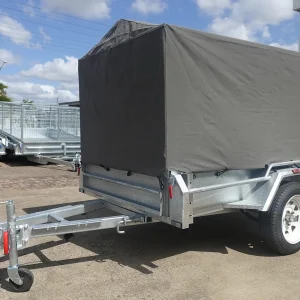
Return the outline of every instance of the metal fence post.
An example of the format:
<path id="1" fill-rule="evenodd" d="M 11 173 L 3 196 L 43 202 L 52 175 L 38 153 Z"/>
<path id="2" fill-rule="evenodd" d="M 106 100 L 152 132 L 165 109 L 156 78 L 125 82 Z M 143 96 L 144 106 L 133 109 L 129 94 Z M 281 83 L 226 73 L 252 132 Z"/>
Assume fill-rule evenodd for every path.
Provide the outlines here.
<path id="1" fill-rule="evenodd" d="M 78 114 L 76 113 L 74 121 L 75 121 L 75 135 L 78 136 L 78 120 L 77 122 L 78 118 Z"/>
<path id="2" fill-rule="evenodd" d="M 51 131 L 52 125 L 52 107 L 50 104 L 50 118 L 49 127 Z"/>
<path id="3" fill-rule="evenodd" d="M 2 131 L 4 128 L 4 104 L 2 101 Z"/>
<path id="4" fill-rule="evenodd" d="M 24 134 L 24 105 L 21 105 L 21 114 L 20 123 L 21 135 L 21 139 L 23 142 Z"/>
<path id="5" fill-rule="evenodd" d="M 10 105 L 10 134 L 12 134 L 12 105 Z"/>
<path id="6" fill-rule="evenodd" d="M 58 129 L 58 132 L 57 139 L 61 138 L 60 137 L 61 123 L 61 114 L 60 107 L 58 107 L 58 127 L 57 125 Z"/>

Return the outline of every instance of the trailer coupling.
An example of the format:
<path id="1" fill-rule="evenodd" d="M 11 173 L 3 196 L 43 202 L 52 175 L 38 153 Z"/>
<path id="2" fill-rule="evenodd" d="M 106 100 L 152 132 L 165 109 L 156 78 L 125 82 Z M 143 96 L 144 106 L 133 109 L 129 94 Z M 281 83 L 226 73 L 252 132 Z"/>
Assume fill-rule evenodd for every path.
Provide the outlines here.
<path id="1" fill-rule="evenodd" d="M 114 205 L 102 200 L 87 201 L 82 204 L 65 206 L 22 216 L 17 218 L 15 214 L 15 206 L 14 201 L 0 202 L 0 204 L 6 204 L 7 222 L 0 223 L 0 249 L 2 249 L 4 255 L 8 255 L 9 259 L 9 267 L 7 268 L 9 280 L 15 292 L 26 292 L 30 290 L 34 280 L 33 274 L 27 269 L 19 267 L 18 256 L 18 250 L 28 245 L 29 240 L 34 237 L 40 237 L 54 235 L 64 235 L 66 240 L 75 233 L 85 232 L 113 228 L 120 234 L 124 234 L 126 231 L 121 230 L 121 226 L 127 226 L 131 224 L 143 223 L 147 223 L 151 221 L 147 217 Z M 100 210 L 106 208 L 121 214 L 116 216 L 70 221 L 66 220 L 66 218 Z"/>

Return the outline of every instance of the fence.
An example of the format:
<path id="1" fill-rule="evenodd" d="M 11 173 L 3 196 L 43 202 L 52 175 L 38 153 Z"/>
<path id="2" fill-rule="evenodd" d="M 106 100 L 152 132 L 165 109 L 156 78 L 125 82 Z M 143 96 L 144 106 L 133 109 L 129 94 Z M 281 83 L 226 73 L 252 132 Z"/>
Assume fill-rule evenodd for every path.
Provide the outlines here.
<path id="1" fill-rule="evenodd" d="M 1 102 L 0 107 L 0 129 L 9 134 L 22 140 L 35 140 L 33 141 L 56 140 L 62 141 L 71 140 L 80 140 L 80 112 L 79 108 L 73 107 L 53 105 L 18 104 Z"/>

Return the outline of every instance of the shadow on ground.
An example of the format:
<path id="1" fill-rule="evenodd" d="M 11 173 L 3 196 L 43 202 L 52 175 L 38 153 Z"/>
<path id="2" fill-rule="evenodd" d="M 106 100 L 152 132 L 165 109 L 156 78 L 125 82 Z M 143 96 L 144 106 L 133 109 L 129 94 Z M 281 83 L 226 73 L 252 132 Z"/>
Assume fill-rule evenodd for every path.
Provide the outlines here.
<path id="1" fill-rule="evenodd" d="M 24 156 L 17 156 L 9 155 L 5 155 L 0 157 L 0 162 L 5 164 L 6 165 L 10 167 L 17 167 L 32 166 L 36 166 L 37 164 L 33 162 L 28 161 L 26 157 Z"/>
<path id="2" fill-rule="evenodd" d="M 30 253 L 34 253 L 42 263 L 35 263 L 26 265 L 30 270 L 92 261 L 103 262 L 107 260 L 111 260 L 116 262 L 122 266 L 127 266 L 136 270 L 144 274 L 150 274 L 154 272 L 157 267 L 155 261 L 190 251 L 221 253 L 225 255 L 228 253 L 227 249 L 231 249 L 249 255 L 270 257 L 275 255 L 264 244 L 261 240 L 257 224 L 249 220 L 241 214 L 235 213 L 196 219 L 195 224 L 191 225 L 190 229 L 182 230 L 161 223 L 133 226 L 126 227 L 126 235 L 118 235 L 114 229 L 77 234 L 68 241 L 95 253 L 91 256 L 72 259 L 67 259 L 56 261 L 49 260 L 42 252 L 44 249 L 53 248 L 66 242 L 63 239 L 55 242 L 49 242 L 27 248 L 19 252 L 20 256 L 26 255 Z M 7 283 L 4 283 L 6 276 L 6 269 L 2 268 L 0 271 L 0 283 L 3 288 L 8 288 Z M 44 207 L 25 209 L 26 213 L 31 213 L 42 210 L 53 208 L 56 206 L 48 206 Z M 109 211 L 102 211 L 100 212 L 91 214 L 87 217 L 104 216 L 109 215 Z M 3 257 L 0 262 L 4 261 Z"/>

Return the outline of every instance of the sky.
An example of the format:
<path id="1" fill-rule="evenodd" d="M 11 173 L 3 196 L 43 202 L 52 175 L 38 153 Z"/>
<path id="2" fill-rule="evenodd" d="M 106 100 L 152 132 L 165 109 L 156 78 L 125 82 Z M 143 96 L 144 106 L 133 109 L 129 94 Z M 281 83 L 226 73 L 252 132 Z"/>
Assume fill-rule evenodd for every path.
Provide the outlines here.
<path id="1" fill-rule="evenodd" d="M 300 26 L 300 16 L 293 11 L 293 0 L 0 0 L 0 67 L 3 61 L 7 61 L 0 72 L 0 81 L 8 85 L 8 94 L 16 103 L 26 99 L 33 100 L 37 103 L 53 104 L 59 102 L 75 101 L 79 100 L 77 67 L 78 60 L 88 52 L 109 30 L 115 22 L 122 18 L 159 24 L 165 23 L 178 25 L 265 44 L 297 51 Z"/>

